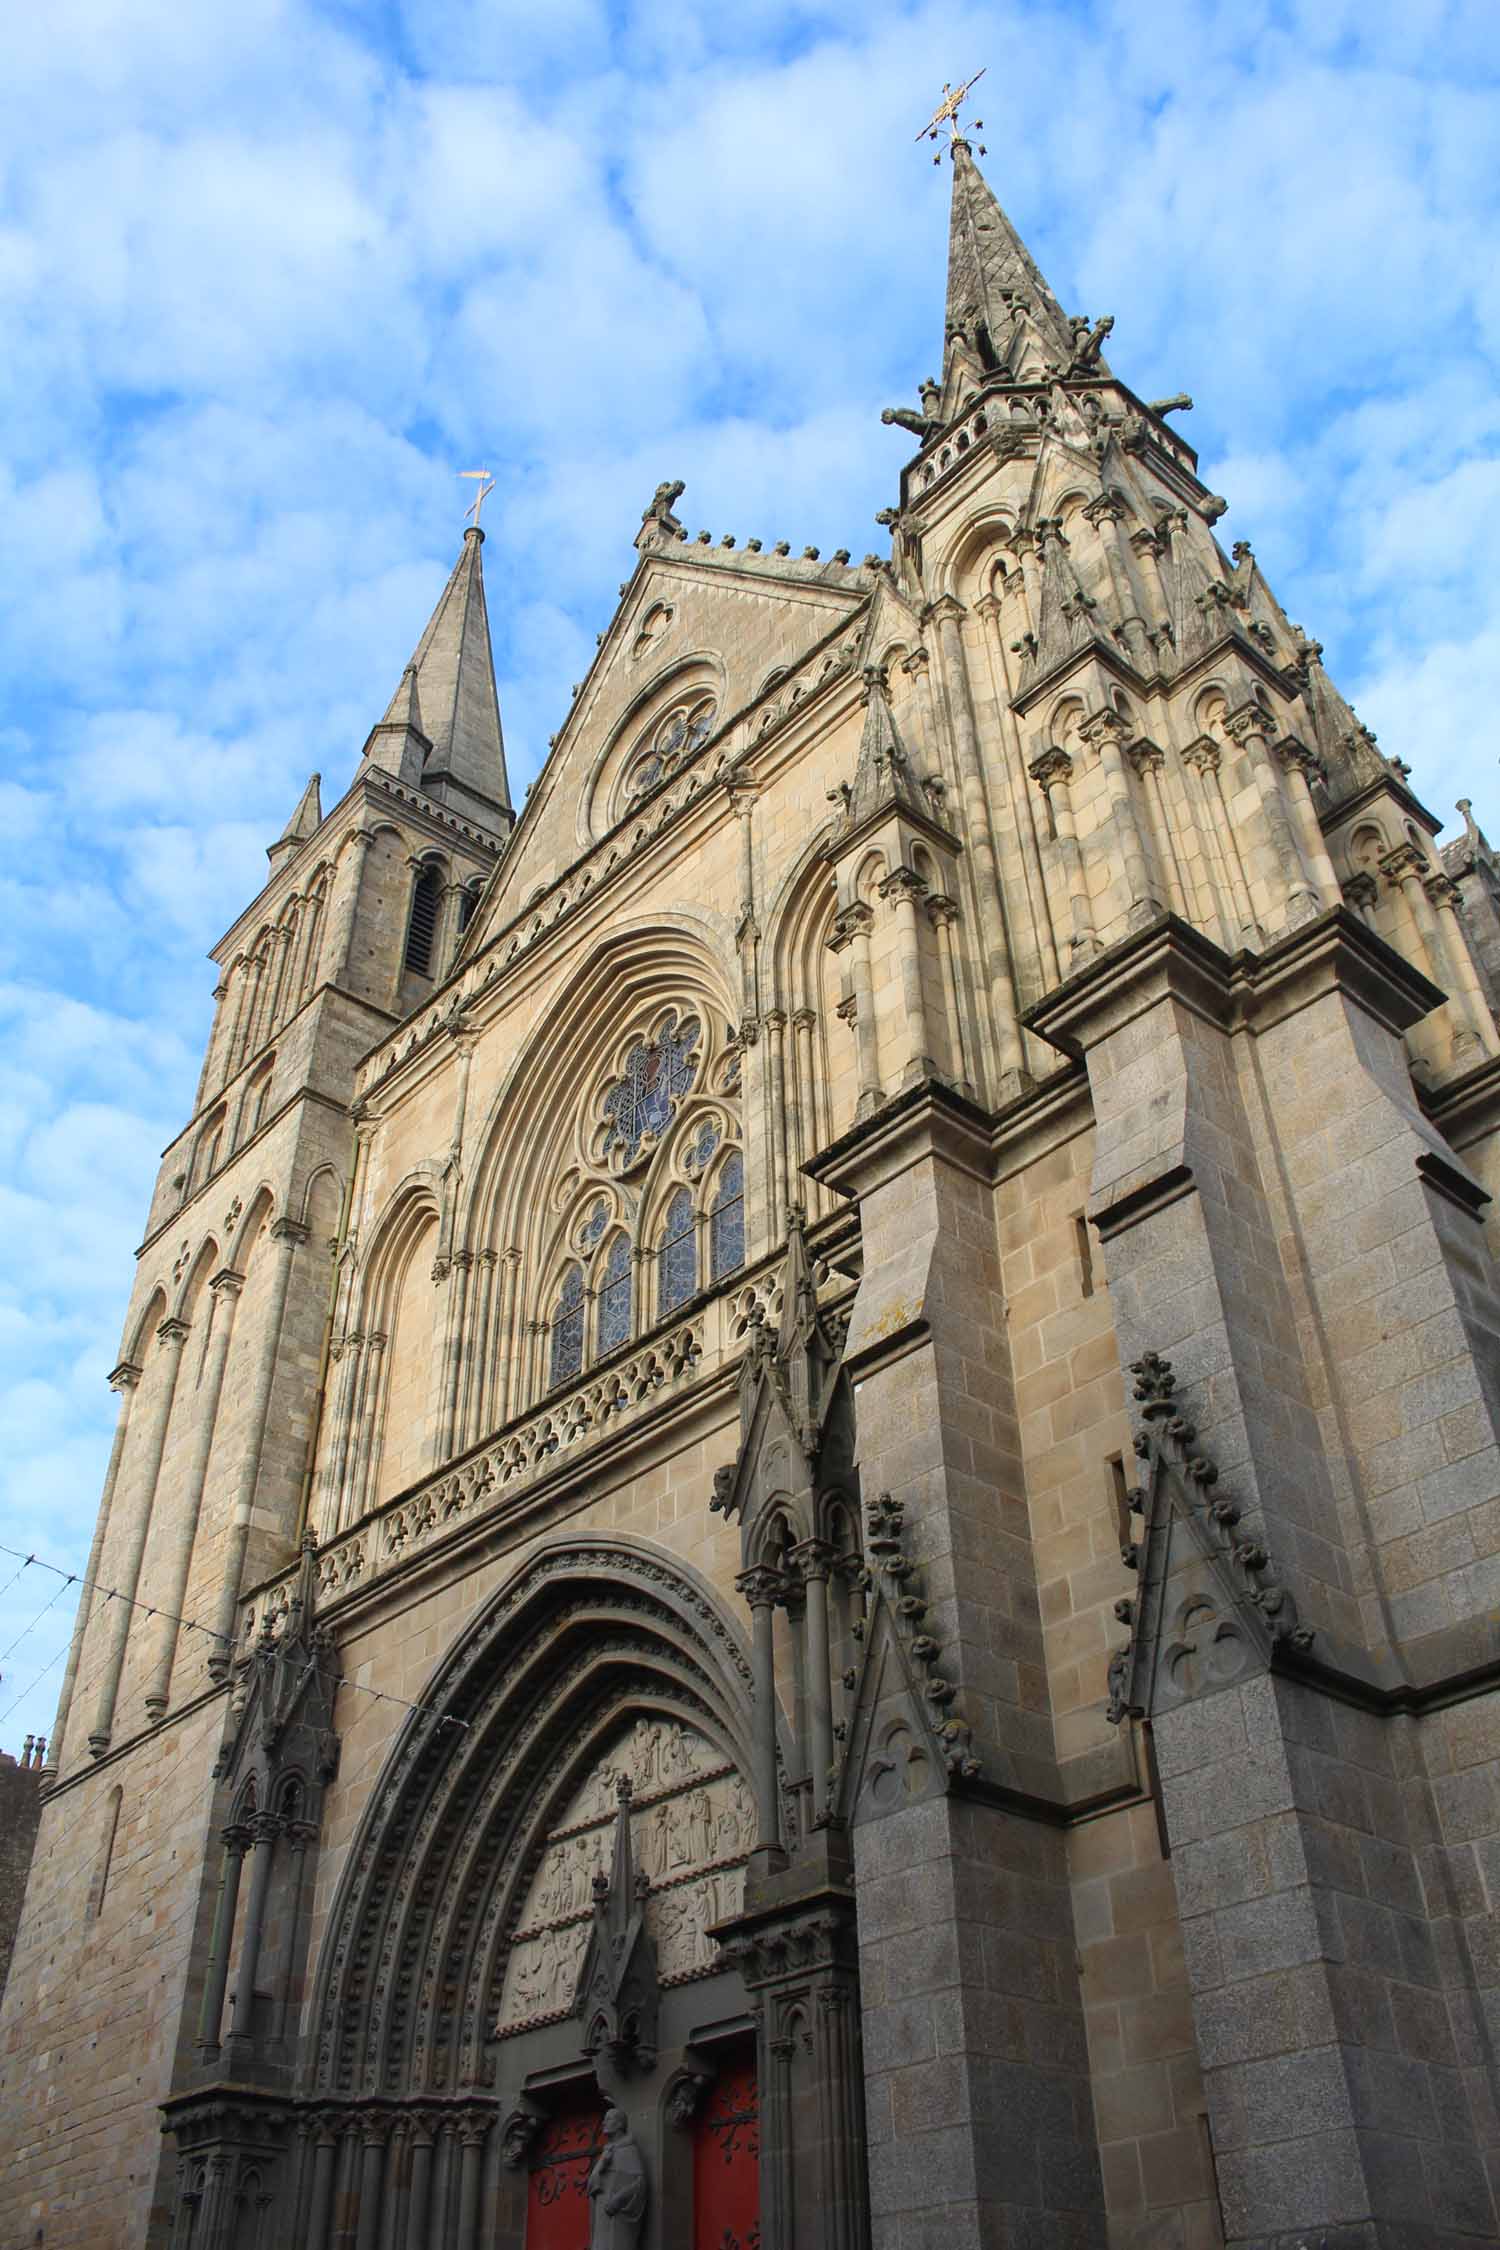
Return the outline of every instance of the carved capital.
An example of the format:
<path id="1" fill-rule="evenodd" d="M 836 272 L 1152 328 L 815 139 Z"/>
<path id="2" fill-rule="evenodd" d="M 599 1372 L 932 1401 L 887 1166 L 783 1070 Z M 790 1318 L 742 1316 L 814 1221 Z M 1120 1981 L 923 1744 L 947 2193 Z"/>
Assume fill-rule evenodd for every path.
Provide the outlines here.
<path id="1" fill-rule="evenodd" d="M 772 1607 L 785 1600 L 790 1589 L 786 1573 L 771 1566 L 759 1565 L 737 1575 L 735 1586 L 751 1609 Z"/>
<path id="2" fill-rule="evenodd" d="M 1295 735 L 1288 734 L 1274 744 L 1274 753 L 1284 770 L 1301 772 L 1309 787 L 1326 782 L 1326 771 L 1320 757 Z"/>
<path id="3" fill-rule="evenodd" d="M 1185 748 L 1182 754 L 1184 763 L 1204 775 L 1218 773 L 1221 762 L 1220 746 L 1209 735 L 1201 735 Z"/>
<path id="4" fill-rule="evenodd" d="M 164 1344 L 180 1350 L 185 1342 L 190 1332 L 189 1324 L 175 1317 L 169 1317 L 161 1322 L 156 1331 L 157 1338 Z"/>
<path id="5" fill-rule="evenodd" d="M 1226 729 L 1235 741 L 1241 744 L 1270 740 L 1274 722 L 1271 717 L 1258 703 L 1251 699 L 1241 704 L 1228 714 L 1225 721 Z"/>
<path id="6" fill-rule="evenodd" d="M 284 1217 L 273 1222 L 269 1230 L 271 1238 L 289 1252 L 309 1238 L 310 1230 L 306 1224 Z"/>
<path id="7" fill-rule="evenodd" d="M 925 647 L 919 646 L 912 650 L 902 662 L 901 668 L 904 673 L 914 678 L 920 677 L 930 669 L 930 657 Z"/>
<path id="8" fill-rule="evenodd" d="M 1085 504 L 1081 512 L 1087 520 L 1097 528 L 1104 523 L 1117 522 L 1123 519 L 1125 512 L 1122 496 L 1117 491 L 1107 490 L 1100 493 L 1096 498 Z"/>
<path id="9" fill-rule="evenodd" d="M 903 865 L 892 870 L 878 886 L 882 899 L 905 900 L 914 904 L 924 896 L 928 887 L 926 881 L 910 868 Z"/>
<path id="10" fill-rule="evenodd" d="M 1457 885 L 1441 869 L 1434 869 L 1422 878 L 1427 895 L 1434 905 L 1445 908 L 1457 915 L 1459 910 L 1459 893 Z"/>
<path id="11" fill-rule="evenodd" d="M 1028 764 L 1028 771 L 1044 795 L 1050 795 L 1051 788 L 1060 783 L 1067 783 L 1072 774 L 1072 758 L 1064 749 L 1054 745 L 1045 749 Z"/>
<path id="12" fill-rule="evenodd" d="M 935 892 L 926 899 L 925 908 L 929 921 L 934 928 L 950 927 L 957 922 L 958 914 L 957 904 L 950 895 Z"/>
<path id="13" fill-rule="evenodd" d="M 794 1029 L 799 1032 L 809 1032 L 816 1027 L 817 1019 L 816 1011 L 808 1007 L 801 1007 L 793 1013 L 790 1020 Z"/>
<path id="14" fill-rule="evenodd" d="M 803 1581 L 826 1581 L 830 1577 L 836 1557 L 835 1550 L 830 1542 L 817 1538 L 810 1538 L 799 1542 L 789 1550 L 789 1558 Z"/>
<path id="15" fill-rule="evenodd" d="M 1342 886 L 1343 898 L 1357 911 L 1363 911 L 1374 906 L 1378 897 L 1379 887 L 1375 877 L 1365 869 L 1353 874 Z"/>
<path id="16" fill-rule="evenodd" d="M 246 1283 L 244 1274 L 232 1268 L 225 1267 L 210 1277 L 209 1288 L 214 1295 L 229 1302 L 237 1298 Z"/>
<path id="17" fill-rule="evenodd" d="M 1424 881 L 1431 871 L 1428 859 L 1414 844 L 1406 841 L 1381 856 L 1380 864 L 1390 882 L 1400 888 L 1412 880 Z"/>
<path id="18" fill-rule="evenodd" d="M 1161 748 L 1148 738 L 1141 737 L 1128 746 L 1126 754 L 1137 774 L 1143 777 L 1148 775 L 1159 776 L 1165 768 L 1165 755 Z"/>
<path id="19" fill-rule="evenodd" d="M 828 941 L 829 948 L 835 952 L 842 951 L 851 944 L 857 935 L 868 934 L 873 924 L 872 910 L 862 901 L 856 901 L 836 914 Z"/>
<path id="20" fill-rule="evenodd" d="M 110 1373 L 107 1379 L 108 1386 L 120 1394 L 135 1388 L 141 1380 L 142 1368 L 138 1363 L 123 1359 Z"/>
<path id="21" fill-rule="evenodd" d="M 1101 750 L 1106 743 L 1122 744 L 1127 731 L 1126 723 L 1117 711 L 1105 708 L 1088 715 L 1080 724 L 1079 730 L 1082 737 L 1092 747 Z"/>
<path id="22" fill-rule="evenodd" d="M 929 621 L 958 624 L 966 613 L 963 604 L 950 594 L 944 594 L 928 605 L 920 614 L 920 622 L 925 626 Z"/>

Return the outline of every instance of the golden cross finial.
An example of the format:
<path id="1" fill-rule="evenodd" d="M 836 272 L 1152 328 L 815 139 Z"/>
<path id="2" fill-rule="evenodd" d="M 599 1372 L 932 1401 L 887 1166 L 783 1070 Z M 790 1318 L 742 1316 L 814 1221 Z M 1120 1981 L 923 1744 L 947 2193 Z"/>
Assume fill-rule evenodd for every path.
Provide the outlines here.
<path id="1" fill-rule="evenodd" d="M 457 472 L 463 478 L 475 480 L 477 485 L 475 499 L 465 514 L 472 517 L 476 528 L 480 527 L 480 514 L 484 500 L 494 490 L 494 481 L 486 468 L 473 471 Z"/>
<path id="2" fill-rule="evenodd" d="M 951 142 L 956 142 L 961 136 L 958 121 L 958 113 L 961 105 L 979 79 L 985 75 L 985 66 L 956 89 L 945 82 L 942 102 L 915 138 L 919 142 L 925 138 L 936 141 L 944 123 L 948 126 Z M 983 130 L 983 121 L 975 118 L 976 129 Z M 933 161 L 940 161 L 940 156 Z"/>

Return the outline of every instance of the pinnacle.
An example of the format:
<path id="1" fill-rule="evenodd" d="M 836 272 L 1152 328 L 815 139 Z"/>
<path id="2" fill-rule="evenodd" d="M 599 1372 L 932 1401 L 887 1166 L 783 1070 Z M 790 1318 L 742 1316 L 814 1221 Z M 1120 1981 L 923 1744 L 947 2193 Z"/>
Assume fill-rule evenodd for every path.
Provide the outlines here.
<path id="1" fill-rule="evenodd" d="M 294 855 L 304 841 L 316 832 L 322 821 L 320 794 L 321 775 L 315 771 L 307 782 L 290 818 L 278 839 L 266 849 L 273 869 Z"/>

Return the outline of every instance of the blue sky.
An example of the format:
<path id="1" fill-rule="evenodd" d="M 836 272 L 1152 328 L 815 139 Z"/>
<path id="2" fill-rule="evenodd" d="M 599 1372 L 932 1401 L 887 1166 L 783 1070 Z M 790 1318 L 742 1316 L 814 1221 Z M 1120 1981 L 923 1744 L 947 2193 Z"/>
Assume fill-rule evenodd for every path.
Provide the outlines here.
<path id="1" fill-rule="evenodd" d="M 642 505 L 662 477 L 683 476 L 689 529 L 876 549 L 905 441 L 878 422 L 939 360 L 947 182 L 913 138 L 944 82 L 985 64 L 986 171 L 1069 310 L 1116 314 L 1112 362 L 1144 395 L 1189 390 L 1199 404 L 1182 425 L 1291 613 L 1324 641 L 1333 673 L 1445 820 L 1460 793 L 1499 831 L 1493 714 L 1500 705 L 1500 589 L 1488 559 L 1500 496 L 1500 171 L 1494 0 L 1110 0 L 1032 6 L 704 0 L 439 0 L 314 6 L 307 0 L 54 0 L 7 23 L 7 131 L 0 157 L 0 662 L 8 690 L 0 720 L 0 1541 L 75 1569 L 86 1553 L 113 1413 L 106 1387 L 155 1160 L 190 1107 L 214 980 L 204 952 L 265 877 L 264 852 L 315 766 L 332 803 L 399 674 L 456 551 L 469 466 L 496 470 L 485 563 L 514 788 L 525 788 L 610 613 Z M 72 1598 L 26 1630 L 57 1584 L 31 1568 L 1 1598 L 0 1747 L 50 1723 Z"/>

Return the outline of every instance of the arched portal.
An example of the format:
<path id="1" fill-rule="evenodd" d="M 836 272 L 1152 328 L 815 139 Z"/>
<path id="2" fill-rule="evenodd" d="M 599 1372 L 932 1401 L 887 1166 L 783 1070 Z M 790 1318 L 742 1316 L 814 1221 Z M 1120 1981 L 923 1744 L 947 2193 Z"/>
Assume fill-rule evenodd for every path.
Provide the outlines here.
<path id="1" fill-rule="evenodd" d="M 557 2143 L 603 2100 L 626 2107 L 659 2203 L 660 2241 L 691 2241 L 691 2216 L 668 2207 L 693 2193 L 692 2125 L 680 2095 L 685 2076 L 716 2082 L 715 2040 L 740 2086 L 753 2024 L 739 1972 L 721 1957 L 713 1926 L 739 1914 L 752 1843 L 750 1667 L 710 1588 L 674 1559 L 634 1541 L 583 1538 L 536 1553 L 471 1625 L 426 1688 L 371 1794 L 325 1939 L 302 2092 L 327 2120 L 323 2190 L 314 2171 L 300 2197 L 310 2238 L 370 2194 L 400 2199 L 407 2242 L 419 2197 L 424 2242 L 465 2244 L 497 2225 L 522 2239 L 539 2164 L 559 2170 Z M 650 1996 L 623 1989 L 615 2013 L 598 2004 L 600 1951 L 643 1972 Z M 358 2171 L 347 2143 L 361 2135 Z"/>

